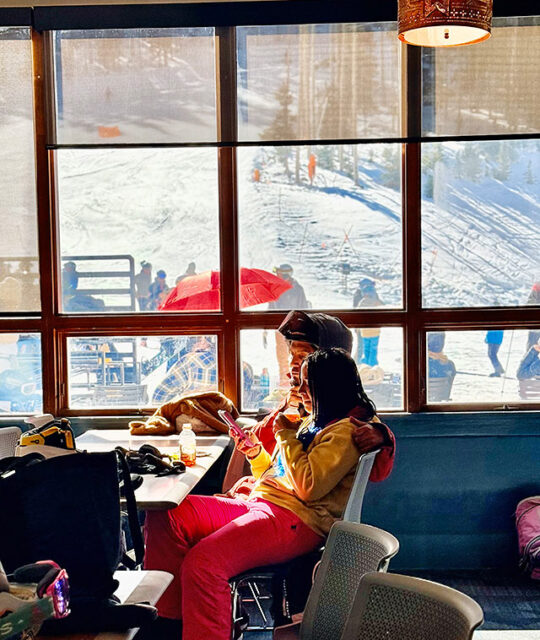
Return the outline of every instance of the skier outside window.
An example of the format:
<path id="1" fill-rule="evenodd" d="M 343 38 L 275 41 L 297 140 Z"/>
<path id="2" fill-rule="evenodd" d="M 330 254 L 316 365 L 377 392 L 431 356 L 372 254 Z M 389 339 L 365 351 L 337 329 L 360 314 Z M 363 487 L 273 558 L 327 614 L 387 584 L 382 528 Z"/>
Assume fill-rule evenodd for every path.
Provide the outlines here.
<path id="1" fill-rule="evenodd" d="M 357 340 L 357 362 L 360 364 L 366 364 L 372 367 L 378 365 L 378 348 L 380 336 L 381 328 L 364 328 L 356 330 Z M 376 290 L 375 282 L 370 278 L 362 278 L 359 282 L 358 288 L 353 297 L 353 304 L 355 308 L 375 308 L 383 305 Z"/>
<path id="2" fill-rule="evenodd" d="M 141 270 L 134 278 L 135 291 L 138 304 L 141 311 L 148 309 L 149 299 L 149 291 L 152 280 L 152 265 L 148 262 L 143 260 L 141 263 Z"/>
<path id="3" fill-rule="evenodd" d="M 216 346 L 204 336 L 200 336 L 186 356 L 180 359 L 172 366 L 167 375 L 154 391 L 152 400 L 153 404 L 162 404 L 179 395 L 194 392 L 212 391 L 217 390 Z"/>
<path id="4" fill-rule="evenodd" d="M 540 306 L 540 282 L 535 282 L 532 288 L 526 303 L 526 305 L 531 306 Z M 532 346 L 536 345 L 540 337 L 540 331 L 536 330 L 530 330 L 528 336 L 527 345 L 526 349 L 526 353 L 528 353 Z"/>
<path id="5" fill-rule="evenodd" d="M 287 290 L 276 300 L 269 303 L 268 310 L 275 310 L 281 309 L 286 310 L 298 309 L 299 310 L 310 308 L 310 304 L 307 299 L 303 287 L 292 277 L 293 269 L 290 264 L 282 264 L 274 269 L 276 275 L 291 284 L 292 288 Z M 276 353 L 279 369 L 279 387 L 286 389 L 289 387 L 288 371 L 288 351 L 285 339 L 279 332 L 275 332 L 276 348 Z"/>
<path id="6" fill-rule="evenodd" d="M 494 370 L 490 375 L 490 377 L 500 377 L 503 372 L 504 374 L 504 369 L 498 358 L 498 354 L 503 338 L 504 331 L 500 330 L 491 330 L 486 332 L 485 342 L 488 348 L 488 356 L 493 366 Z"/>
<path id="7" fill-rule="evenodd" d="M 156 276 L 156 277 L 149 287 L 149 301 L 147 309 L 157 309 L 164 298 L 168 290 L 168 286 L 166 282 L 166 273 L 162 270 L 158 270 Z"/>

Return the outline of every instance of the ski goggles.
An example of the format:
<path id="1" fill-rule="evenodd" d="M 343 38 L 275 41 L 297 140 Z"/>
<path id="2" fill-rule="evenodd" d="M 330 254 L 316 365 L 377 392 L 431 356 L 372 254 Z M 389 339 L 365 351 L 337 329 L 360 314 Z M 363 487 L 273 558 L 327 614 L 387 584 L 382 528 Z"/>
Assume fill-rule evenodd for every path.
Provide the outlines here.
<path id="1" fill-rule="evenodd" d="M 69 606 L 70 600 L 70 594 L 67 570 L 57 567 L 48 572 L 41 582 L 37 585 L 36 592 L 39 598 L 48 596 L 52 601 L 54 610 L 55 618 L 62 618 L 67 616 L 70 612 Z"/>
<path id="2" fill-rule="evenodd" d="M 36 583 L 35 593 L 39 599 L 48 598 L 51 600 L 53 606 L 55 618 L 62 618 L 67 616 L 70 612 L 69 606 L 70 600 L 70 595 L 68 575 L 65 569 L 60 568 L 58 564 L 53 561 L 47 560 L 23 566 L 16 570 L 13 575 L 14 580 L 19 583 Z"/>

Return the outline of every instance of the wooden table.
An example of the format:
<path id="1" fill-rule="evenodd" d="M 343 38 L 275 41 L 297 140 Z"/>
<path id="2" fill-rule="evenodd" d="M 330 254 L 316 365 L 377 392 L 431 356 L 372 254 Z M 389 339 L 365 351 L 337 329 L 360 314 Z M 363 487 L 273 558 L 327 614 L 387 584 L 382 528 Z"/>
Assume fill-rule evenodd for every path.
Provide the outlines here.
<path id="1" fill-rule="evenodd" d="M 172 574 L 162 571 L 118 571 L 113 575 L 119 582 L 119 588 L 114 592 L 122 604 L 128 604 L 146 602 L 155 605 L 173 578 Z M 120 632 L 105 631 L 98 633 L 77 633 L 60 636 L 38 636 L 38 640 L 132 640 L 139 628 L 133 628 Z"/>
<path id="2" fill-rule="evenodd" d="M 138 508 L 145 510 L 169 510 L 179 505 L 221 455 L 230 441 L 229 435 L 217 434 L 208 436 L 197 436 L 197 459 L 195 465 L 187 468 L 185 473 L 161 477 L 150 475 L 143 475 L 143 484 L 135 492 Z M 177 453 L 179 449 L 178 442 L 179 434 L 168 436 L 132 436 L 128 430 L 89 430 L 75 440 L 77 449 L 93 452 L 104 452 L 113 450 L 117 446 L 121 446 L 127 449 L 138 449 L 142 444 L 150 443 L 164 453 Z"/>

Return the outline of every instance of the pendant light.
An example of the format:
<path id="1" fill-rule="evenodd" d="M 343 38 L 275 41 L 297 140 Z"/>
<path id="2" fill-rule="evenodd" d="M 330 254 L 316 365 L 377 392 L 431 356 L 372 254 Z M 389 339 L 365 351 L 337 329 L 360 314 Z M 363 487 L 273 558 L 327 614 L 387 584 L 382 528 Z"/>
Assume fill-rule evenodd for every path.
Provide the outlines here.
<path id="1" fill-rule="evenodd" d="M 493 6 L 493 0 L 398 0 L 398 38 L 406 43 L 420 46 L 439 47 L 459 46 L 480 42 L 490 37 Z"/>

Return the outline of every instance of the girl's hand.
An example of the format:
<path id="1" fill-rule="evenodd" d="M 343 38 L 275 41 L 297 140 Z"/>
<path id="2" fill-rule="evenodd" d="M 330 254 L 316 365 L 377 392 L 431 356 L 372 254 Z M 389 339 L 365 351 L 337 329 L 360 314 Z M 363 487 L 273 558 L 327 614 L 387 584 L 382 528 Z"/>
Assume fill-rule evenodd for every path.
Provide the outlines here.
<path id="1" fill-rule="evenodd" d="M 229 436 L 234 440 L 236 449 L 242 453 L 249 459 L 256 457 L 262 451 L 262 444 L 255 434 L 249 432 L 249 439 L 242 438 L 230 429 L 229 430 Z"/>
<path id="2" fill-rule="evenodd" d="M 273 429 L 274 433 L 276 433 L 284 429 L 289 429 L 296 430 L 299 426 L 301 422 L 301 417 L 296 419 L 291 416 L 287 416 L 285 413 L 281 412 L 277 414 L 277 415 L 274 421 Z"/>
<path id="3" fill-rule="evenodd" d="M 352 435 L 352 438 L 354 443 L 361 453 L 366 453 L 379 448 L 385 444 L 385 439 L 383 433 L 376 427 L 370 424 L 351 418 L 351 422 L 355 423 L 356 428 Z"/>

